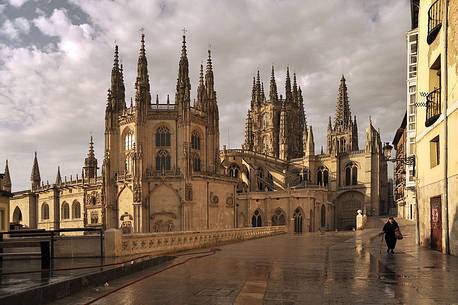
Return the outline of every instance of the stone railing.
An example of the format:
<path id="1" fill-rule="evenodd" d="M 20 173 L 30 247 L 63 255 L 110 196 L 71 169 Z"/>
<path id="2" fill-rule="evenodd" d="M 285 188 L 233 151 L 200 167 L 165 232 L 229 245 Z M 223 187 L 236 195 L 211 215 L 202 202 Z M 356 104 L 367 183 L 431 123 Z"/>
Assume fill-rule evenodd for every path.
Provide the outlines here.
<path id="1" fill-rule="evenodd" d="M 112 229 L 105 231 L 105 255 L 109 257 L 144 254 L 157 254 L 172 253 L 185 250 L 215 246 L 227 243 L 240 241 L 282 234 L 287 232 L 286 226 L 275 226 L 271 227 L 245 228 L 218 230 L 193 231 L 154 233 L 139 233 L 123 235 L 120 230 Z"/>

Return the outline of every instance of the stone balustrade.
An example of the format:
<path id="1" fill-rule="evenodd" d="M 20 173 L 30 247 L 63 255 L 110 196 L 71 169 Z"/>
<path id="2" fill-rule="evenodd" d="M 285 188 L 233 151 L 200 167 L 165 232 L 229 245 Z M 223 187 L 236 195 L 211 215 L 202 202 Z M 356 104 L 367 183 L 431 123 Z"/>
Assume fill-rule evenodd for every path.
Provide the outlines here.
<path id="1" fill-rule="evenodd" d="M 154 233 L 141 233 L 127 234 L 123 235 L 119 229 L 110 229 L 105 232 L 105 255 L 110 257 L 115 256 L 122 256 L 144 254 L 157 254 L 172 253 L 180 251 L 215 246 L 227 243 L 240 241 L 282 234 L 287 232 L 287 226 L 268 226 L 270 227 L 247 228 L 242 228 L 219 230 L 193 231 Z"/>

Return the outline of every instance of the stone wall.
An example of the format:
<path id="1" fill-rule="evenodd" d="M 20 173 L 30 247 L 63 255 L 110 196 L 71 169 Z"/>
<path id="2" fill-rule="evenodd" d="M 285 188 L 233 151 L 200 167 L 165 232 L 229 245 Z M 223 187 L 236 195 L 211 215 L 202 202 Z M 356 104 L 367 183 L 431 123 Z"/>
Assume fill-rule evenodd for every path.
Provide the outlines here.
<path id="1" fill-rule="evenodd" d="M 161 254 L 220 245 L 226 243 L 270 236 L 286 233 L 288 229 L 284 226 L 278 226 L 274 227 L 244 228 L 233 229 L 217 230 L 154 233 L 140 233 L 123 235 L 120 230 L 112 229 L 105 231 L 105 255 L 109 257 L 143 254 Z"/>

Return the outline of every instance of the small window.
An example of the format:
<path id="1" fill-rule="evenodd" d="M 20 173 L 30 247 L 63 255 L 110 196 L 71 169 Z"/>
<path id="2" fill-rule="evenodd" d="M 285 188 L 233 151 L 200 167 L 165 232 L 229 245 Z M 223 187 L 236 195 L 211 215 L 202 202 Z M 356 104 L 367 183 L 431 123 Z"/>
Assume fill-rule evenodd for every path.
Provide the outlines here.
<path id="1" fill-rule="evenodd" d="M 156 156 L 156 170 L 160 171 L 161 170 L 171 170 L 171 159 L 169 154 L 168 151 L 162 150 L 158 152 L 158 153 Z"/>
<path id="2" fill-rule="evenodd" d="M 430 167 L 432 168 L 440 164 L 440 147 L 439 136 L 437 136 L 431 140 L 430 143 Z"/>
<path id="3" fill-rule="evenodd" d="M 69 204 L 66 202 L 65 201 L 62 205 L 61 210 L 61 219 L 69 219 L 70 217 L 70 211 Z"/>
<path id="4" fill-rule="evenodd" d="M 42 220 L 48 220 L 49 218 L 49 205 L 47 203 L 43 203 L 42 206 Z"/>
<path id="5" fill-rule="evenodd" d="M 156 140 L 155 142 L 157 147 L 169 147 L 171 142 L 171 136 L 170 132 L 168 128 L 164 126 L 162 126 L 158 128 L 156 132 Z"/>
<path id="6" fill-rule="evenodd" d="M 196 150 L 200 150 L 200 136 L 198 132 L 196 131 L 195 130 L 192 134 L 191 139 L 191 148 Z"/>
<path id="7" fill-rule="evenodd" d="M 76 219 L 81 218 L 81 207 L 79 202 L 75 200 L 72 205 L 72 218 Z"/>
<path id="8" fill-rule="evenodd" d="M 133 149 L 135 143 L 134 134 L 132 131 L 128 131 L 126 135 L 125 136 L 125 150 L 129 150 Z"/>

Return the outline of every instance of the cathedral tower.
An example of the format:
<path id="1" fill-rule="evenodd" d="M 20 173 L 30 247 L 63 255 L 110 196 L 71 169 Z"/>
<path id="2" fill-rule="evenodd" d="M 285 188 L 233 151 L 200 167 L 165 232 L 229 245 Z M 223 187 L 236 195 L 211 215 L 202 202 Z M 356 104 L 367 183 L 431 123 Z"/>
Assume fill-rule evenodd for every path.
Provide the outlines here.
<path id="1" fill-rule="evenodd" d="M 348 94 L 345 77 L 342 75 L 340 83 L 336 105 L 336 112 L 334 122 L 334 126 L 332 126 L 331 117 L 329 118 L 327 140 L 327 148 L 328 154 L 338 154 L 358 150 L 358 140 L 356 116 L 352 119 L 349 102 Z"/>
<path id="2" fill-rule="evenodd" d="M 276 83 L 274 67 L 272 65 L 270 80 L 270 91 L 267 100 L 259 72 L 259 70 L 253 79 L 251 105 L 246 121 L 244 149 L 284 159 L 301 158 L 304 154 L 304 139 L 303 132 L 306 132 L 306 123 L 301 88 L 297 85 L 295 73 L 291 84 L 289 68 L 287 66 L 285 88 L 285 100 L 280 94 L 279 98 Z"/>

